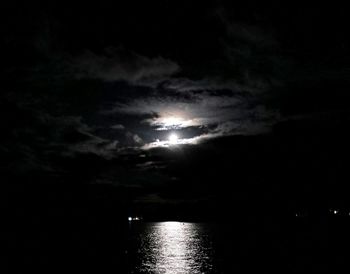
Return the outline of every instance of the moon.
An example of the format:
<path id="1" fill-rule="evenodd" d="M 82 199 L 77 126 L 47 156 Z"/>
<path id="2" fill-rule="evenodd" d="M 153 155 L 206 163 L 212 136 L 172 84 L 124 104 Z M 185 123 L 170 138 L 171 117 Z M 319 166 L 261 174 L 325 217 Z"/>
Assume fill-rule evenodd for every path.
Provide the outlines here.
<path id="1" fill-rule="evenodd" d="M 170 144 L 177 144 L 178 140 L 179 139 L 177 134 L 173 133 L 169 135 L 168 139 Z"/>

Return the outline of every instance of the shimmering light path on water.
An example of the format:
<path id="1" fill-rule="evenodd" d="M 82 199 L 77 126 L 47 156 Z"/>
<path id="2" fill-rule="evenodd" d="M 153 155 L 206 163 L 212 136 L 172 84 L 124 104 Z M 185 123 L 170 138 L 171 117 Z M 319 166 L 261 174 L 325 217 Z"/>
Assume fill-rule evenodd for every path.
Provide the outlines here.
<path id="1" fill-rule="evenodd" d="M 149 223 L 141 233 L 139 238 L 140 244 L 138 248 L 137 255 L 139 258 L 139 262 L 136 266 L 135 273 L 210 273 L 213 267 L 212 260 L 212 253 L 211 241 L 205 227 L 195 223 L 169 222 L 162 222 L 160 223 Z"/>

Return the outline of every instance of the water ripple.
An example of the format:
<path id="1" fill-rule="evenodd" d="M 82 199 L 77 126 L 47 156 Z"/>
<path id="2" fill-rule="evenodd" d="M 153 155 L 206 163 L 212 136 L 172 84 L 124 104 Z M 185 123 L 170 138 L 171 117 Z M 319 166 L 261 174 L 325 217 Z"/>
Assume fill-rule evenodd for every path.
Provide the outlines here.
<path id="1" fill-rule="evenodd" d="M 210 273 L 213 267 L 212 260 L 212 253 L 211 241 L 205 227 L 194 223 L 168 222 L 152 223 L 147 225 L 140 235 L 137 253 L 139 261 L 133 273 L 170 273 Z"/>

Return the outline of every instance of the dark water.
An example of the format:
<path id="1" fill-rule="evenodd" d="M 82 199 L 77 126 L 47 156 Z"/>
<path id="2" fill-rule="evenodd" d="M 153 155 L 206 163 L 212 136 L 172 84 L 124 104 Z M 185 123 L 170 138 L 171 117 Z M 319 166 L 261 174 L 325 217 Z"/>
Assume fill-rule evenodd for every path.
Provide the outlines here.
<path id="1" fill-rule="evenodd" d="M 3 233 L 1 239 L 6 265 L 12 270 L 1 273 L 26 273 L 30 272 L 57 273 L 73 272 L 78 273 L 233 273 L 252 272 L 307 273 L 342 272 L 350 273 L 350 219 L 349 210 L 337 214 L 319 213 L 295 215 L 280 210 L 278 215 L 274 210 L 266 211 L 257 206 L 252 210 L 236 210 L 214 223 L 158 222 L 128 222 L 123 209 L 106 202 L 106 191 L 97 192 L 94 188 L 89 195 L 74 195 L 62 190 L 61 195 L 55 187 L 50 191 L 43 191 L 40 187 L 30 191 L 26 188 L 20 191 L 17 187 L 0 191 L 0 201 Z M 81 189 L 77 188 L 77 193 L 81 193 Z"/>
<path id="2" fill-rule="evenodd" d="M 299 273 L 305 271 L 312 273 L 337 270 L 347 267 L 347 253 L 343 250 L 349 246 L 347 221 L 340 220 L 330 220 L 326 223 L 318 223 L 302 220 L 282 226 L 275 222 L 271 222 L 260 226 L 255 225 L 223 224 L 176 222 L 133 222 L 129 224 L 129 240 L 126 255 L 126 259 L 129 273 L 233 273 L 265 271 L 280 271 L 284 273 Z"/>
<path id="3" fill-rule="evenodd" d="M 275 221 L 265 222 L 242 221 L 238 220 L 229 224 L 171 222 L 124 222 L 120 224 L 107 216 L 92 217 L 62 216 L 56 215 L 51 218 L 27 214 L 23 217 L 11 218 L 11 222 L 6 222 L 11 228 L 3 235 L 9 267 L 13 269 L 12 273 L 26 273 L 40 269 L 47 273 L 65 273 L 68 269 L 75 273 L 221 273 L 273 272 L 290 273 L 333 273 L 343 269 L 349 270 L 350 223 L 345 215 L 320 221 L 302 218 L 285 223 Z"/>

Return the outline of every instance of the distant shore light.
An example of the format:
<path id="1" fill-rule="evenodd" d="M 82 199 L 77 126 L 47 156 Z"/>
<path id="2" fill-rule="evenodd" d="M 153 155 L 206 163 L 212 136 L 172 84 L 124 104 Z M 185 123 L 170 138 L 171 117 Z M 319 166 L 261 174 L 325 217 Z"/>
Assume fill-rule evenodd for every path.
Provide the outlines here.
<path id="1" fill-rule="evenodd" d="M 128 217 L 128 221 L 139 221 L 143 218 L 141 217 L 137 217 L 139 216 L 131 217 L 132 216 Z"/>

